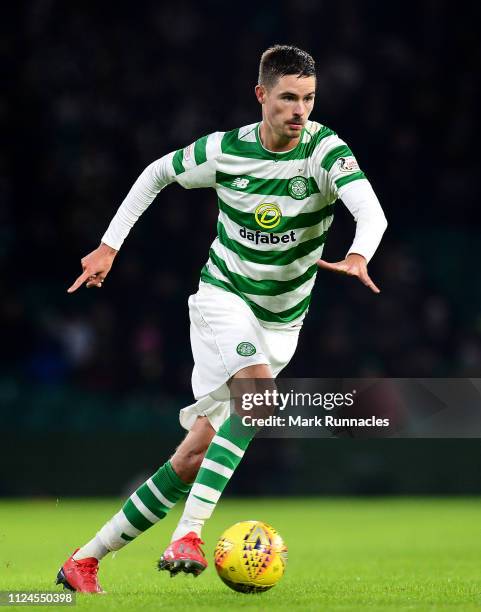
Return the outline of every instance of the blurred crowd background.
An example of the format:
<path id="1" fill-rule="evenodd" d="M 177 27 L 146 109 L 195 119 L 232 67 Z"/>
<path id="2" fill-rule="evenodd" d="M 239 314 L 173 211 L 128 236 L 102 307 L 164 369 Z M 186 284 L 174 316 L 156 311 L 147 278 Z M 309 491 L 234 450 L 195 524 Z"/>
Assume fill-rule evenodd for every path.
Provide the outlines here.
<path id="1" fill-rule="evenodd" d="M 479 377 L 481 370 L 481 285 L 479 272 L 480 234 L 479 128 L 481 44 L 477 3 L 455 4 L 442 0 L 424 0 L 415 4 L 345 1 L 338 3 L 310 0 L 206 2 L 68 3 L 55 0 L 33 0 L 12 6 L 0 26 L 3 76 L 0 115 L 5 144 L 0 151 L 0 313 L 1 341 L 0 398 L 3 430 L 36 438 L 56 431 L 81 436 L 162 430 L 178 440 L 177 409 L 192 401 L 190 386 L 191 367 L 187 297 L 196 291 L 198 276 L 215 233 L 216 202 L 213 190 L 186 191 L 175 185 L 164 190 L 129 235 L 103 288 L 67 295 L 65 291 L 80 271 L 80 258 L 95 248 L 120 202 L 140 172 L 149 162 L 214 130 L 228 130 L 260 119 L 260 109 L 253 94 L 261 52 L 274 43 L 295 44 L 309 51 L 317 61 L 318 92 L 312 118 L 331 127 L 349 143 L 380 198 L 390 226 L 369 270 L 383 292 L 377 297 L 355 281 L 320 272 L 298 350 L 285 375 L 307 377 L 385 376 L 400 377 Z M 340 201 L 324 255 L 330 261 L 342 259 L 352 239 L 355 225 Z M 3 476 L 3 491 L 22 493 L 8 476 Z M 156 449 L 160 460 L 167 451 Z"/>

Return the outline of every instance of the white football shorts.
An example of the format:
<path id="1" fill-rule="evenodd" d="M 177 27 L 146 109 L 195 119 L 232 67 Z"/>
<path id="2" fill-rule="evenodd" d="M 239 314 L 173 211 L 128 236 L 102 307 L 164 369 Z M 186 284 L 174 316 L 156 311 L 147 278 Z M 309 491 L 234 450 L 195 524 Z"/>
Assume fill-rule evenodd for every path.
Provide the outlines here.
<path id="1" fill-rule="evenodd" d="M 193 404 L 181 410 L 179 416 L 181 425 L 189 431 L 198 416 L 207 416 L 216 432 L 228 416 L 230 408 L 228 382 L 232 376 L 245 367 L 258 364 L 269 364 L 275 377 L 291 360 L 297 346 L 298 338 L 302 324 L 298 323 L 280 328 L 269 328 L 263 327 L 243 299 L 230 292 L 209 284 L 201 282 L 197 293 L 189 297 L 190 333 L 194 364 L 192 379 L 193 394 L 197 401 Z"/>

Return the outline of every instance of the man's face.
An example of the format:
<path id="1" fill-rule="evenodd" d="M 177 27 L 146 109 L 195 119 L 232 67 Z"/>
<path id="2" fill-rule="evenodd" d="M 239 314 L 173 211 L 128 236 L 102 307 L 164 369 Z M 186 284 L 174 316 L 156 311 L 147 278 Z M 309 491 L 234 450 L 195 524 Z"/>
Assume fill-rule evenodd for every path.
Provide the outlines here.
<path id="1" fill-rule="evenodd" d="M 314 76 L 310 77 L 299 77 L 295 75 L 287 75 L 279 78 L 276 84 L 270 90 L 261 85 L 256 85 L 256 97 L 263 107 L 263 120 L 276 135 L 288 139 L 298 138 L 313 108 L 314 102 L 316 80 Z"/>

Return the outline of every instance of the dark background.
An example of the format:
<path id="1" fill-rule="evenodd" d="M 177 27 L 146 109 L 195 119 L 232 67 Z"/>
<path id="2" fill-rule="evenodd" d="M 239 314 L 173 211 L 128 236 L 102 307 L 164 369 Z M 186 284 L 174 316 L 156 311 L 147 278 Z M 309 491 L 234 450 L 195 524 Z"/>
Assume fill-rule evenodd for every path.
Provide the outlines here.
<path id="1" fill-rule="evenodd" d="M 377 297 L 355 281 L 320 272 L 296 356 L 284 374 L 293 377 L 387 376 L 406 377 L 479 377 L 481 373 L 481 333 L 479 129 L 481 47 L 477 4 L 429 0 L 413 3 L 283 1 L 267 2 L 84 3 L 37 0 L 11 7 L 0 25 L 2 84 L 0 115 L 4 144 L 0 152 L 0 318 L 1 340 L 0 400 L 2 439 L 0 446 L 0 495 L 118 494 L 134 479 L 154 471 L 169 455 L 182 434 L 177 418 L 178 409 L 192 402 L 187 297 L 196 291 L 198 276 L 215 233 L 216 201 L 212 190 L 186 191 L 175 185 L 168 187 L 146 212 L 126 241 L 102 290 L 84 290 L 69 296 L 65 291 L 80 271 L 79 258 L 95 248 L 119 204 L 142 169 L 155 159 L 215 130 L 227 130 L 261 119 L 254 93 L 260 53 L 274 43 L 295 44 L 309 51 L 317 61 L 318 93 L 312 118 L 331 127 L 348 142 L 378 194 L 390 224 L 369 270 L 383 292 Z M 477 441 L 442 441 L 256 440 L 228 491 L 232 493 L 478 493 L 481 489 L 481 444 Z M 340 202 L 324 254 L 327 260 L 341 260 L 351 242 L 355 225 Z"/>

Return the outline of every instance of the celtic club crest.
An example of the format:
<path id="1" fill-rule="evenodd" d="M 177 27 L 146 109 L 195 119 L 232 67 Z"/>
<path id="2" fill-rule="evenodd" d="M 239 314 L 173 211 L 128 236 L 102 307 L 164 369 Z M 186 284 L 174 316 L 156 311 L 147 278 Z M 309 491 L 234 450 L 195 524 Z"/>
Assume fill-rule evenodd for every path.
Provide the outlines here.
<path id="1" fill-rule="evenodd" d="M 306 178 L 301 176 L 297 176 L 289 180 L 287 187 L 290 196 L 296 200 L 300 200 L 308 197 L 309 193 L 309 187 L 308 182 Z"/>
<path id="2" fill-rule="evenodd" d="M 256 353 L 256 349 L 254 345 L 252 343 L 248 342 L 242 342 L 240 343 L 239 343 L 236 349 L 238 354 L 245 357 L 250 356 Z"/>

